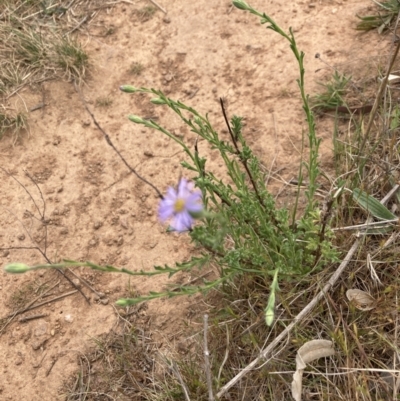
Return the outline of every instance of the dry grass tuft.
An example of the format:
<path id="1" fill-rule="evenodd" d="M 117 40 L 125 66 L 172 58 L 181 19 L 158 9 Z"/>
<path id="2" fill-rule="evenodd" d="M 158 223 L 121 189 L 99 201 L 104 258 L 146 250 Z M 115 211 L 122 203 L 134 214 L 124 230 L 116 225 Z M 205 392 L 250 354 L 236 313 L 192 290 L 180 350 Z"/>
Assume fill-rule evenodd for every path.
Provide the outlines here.
<path id="1" fill-rule="evenodd" d="M 78 357 L 81 368 L 75 377 L 68 384 L 67 401 L 96 400 L 100 401 L 112 399 L 127 400 L 146 400 L 146 394 L 153 385 L 155 370 L 155 356 L 156 352 L 155 345 L 148 330 L 146 323 L 140 324 L 139 312 L 142 308 L 137 308 L 124 312 L 124 317 L 119 316 L 119 324 L 113 331 L 95 340 L 95 347 L 83 357 Z"/>
<path id="2" fill-rule="evenodd" d="M 88 24 L 93 19 L 100 9 L 109 7 L 101 1 L 43 1 L 5 0 L 0 3 L 0 96 L 1 104 L 8 105 L 9 99 L 17 93 L 24 87 L 52 79 L 63 78 L 81 84 L 87 75 L 89 64 L 89 58 L 82 45 L 74 35 Z M 18 130 L 26 128 L 26 117 L 19 116 L 15 121 L 4 115 L 0 115 L 0 137 L 9 132 L 18 139 Z"/>

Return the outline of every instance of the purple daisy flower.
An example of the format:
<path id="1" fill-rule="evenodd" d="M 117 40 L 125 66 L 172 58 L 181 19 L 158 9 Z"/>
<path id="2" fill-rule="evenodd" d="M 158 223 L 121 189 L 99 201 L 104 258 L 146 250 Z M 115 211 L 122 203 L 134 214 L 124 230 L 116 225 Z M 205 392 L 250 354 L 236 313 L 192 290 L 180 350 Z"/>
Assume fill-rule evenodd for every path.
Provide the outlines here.
<path id="1" fill-rule="evenodd" d="M 185 179 L 182 178 L 179 183 L 177 189 L 169 187 L 165 196 L 160 202 L 158 212 L 159 218 L 163 223 L 170 219 L 171 219 L 170 225 L 176 231 L 181 232 L 190 230 L 193 224 L 195 216 L 200 214 L 203 209 L 202 198 L 202 194 L 200 190 L 194 188 L 193 183 L 189 182 Z"/>

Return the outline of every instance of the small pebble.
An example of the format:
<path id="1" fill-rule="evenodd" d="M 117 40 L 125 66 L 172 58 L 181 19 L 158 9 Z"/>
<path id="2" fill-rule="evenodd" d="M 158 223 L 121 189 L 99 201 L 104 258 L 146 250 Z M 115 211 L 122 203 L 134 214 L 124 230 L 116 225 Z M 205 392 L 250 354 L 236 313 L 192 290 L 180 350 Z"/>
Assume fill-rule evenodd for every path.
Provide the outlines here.
<path id="1" fill-rule="evenodd" d="M 76 278 L 72 280 L 73 284 L 78 288 L 82 287 L 81 286 L 80 280 L 77 278 Z"/>
<path id="2" fill-rule="evenodd" d="M 104 298 L 99 301 L 104 305 L 107 305 L 109 303 L 109 299 L 108 298 Z"/>
<path id="3" fill-rule="evenodd" d="M 94 229 L 96 229 L 96 230 L 100 228 L 102 226 L 102 222 L 98 221 L 94 223 Z"/>
<path id="4" fill-rule="evenodd" d="M 73 322 L 73 318 L 70 314 L 66 314 L 68 315 L 65 315 L 64 320 L 69 323 L 72 323 Z"/>

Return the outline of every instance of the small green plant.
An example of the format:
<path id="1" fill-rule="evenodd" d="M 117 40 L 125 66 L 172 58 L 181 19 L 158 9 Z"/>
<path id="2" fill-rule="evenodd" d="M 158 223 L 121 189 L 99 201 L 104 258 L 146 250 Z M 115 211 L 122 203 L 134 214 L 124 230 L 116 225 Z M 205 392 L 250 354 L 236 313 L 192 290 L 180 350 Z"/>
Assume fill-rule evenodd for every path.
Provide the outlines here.
<path id="1" fill-rule="evenodd" d="M 311 100 L 312 105 L 314 110 L 319 111 L 335 111 L 338 107 L 346 105 L 345 96 L 347 92 L 349 82 L 352 77 L 340 74 L 336 70 L 329 83 L 319 83 L 319 85 L 323 87 L 323 92 L 320 94 L 314 96 Z"/>
<path id="2" fill-rule="evenodd" d="M 95 103 L 97 107 L 101 107 L 105 108 L 111 106 L 113 102 L 113 100 L 108 96 L 102 96 L 98 98 L 97 98 Z"/>
<path id="3" fill-rule="evenodd" d="M 16 289 L 16 291 L 9 296 L 9 300 L 8 303 L 13 310 L 17 310 L 22 308 L 26 306 L 31 300 L 34 297 L 35 293 L 35 289 L 36 291 L 34 284 L 31 282 L 27 282 L 29 283 L 24 284 L 20 287 Z"/>
<path id="4" fill-rule="evenodd" d="M 378 29 L 378 33 L 382 33 L 388 29 L 393 22 L 395 22 L 400 11 L 400 2 L 397 0 L 390 0 L 382 3 L 374 1 L 380 8 L 377 14 L 365 16 L 356 16 L 362 21 L 357 24 L 357 29 L 366 31 L 373 29 Z"/>
<path id="5" fill-rule="evenodd" d="M 28 130 L 27 116 L 23 113 L 19 112 L 15 114 L 12 114 L 8 112 L 0 112 L 0 139 L 7 134 L 11 135 L 13 139 L 13 143 L 15 144 L 20 136 L 21 133 Z"/>
<path id="6" fill-rule="evenodd" d="M 133 62 L 130 68 L 130 73 L 133 75 L 139 75 L 143 72 L 144 68 L 144 67 L 141 63 L 137 62 Z"/>
<path id="7" fill-rule="evenodd" d="M 152 18 L 156 12 L 158 10 L 154 7 L 149 5 L 142 8 L 138 11 L 138 13 L 140 17 L 143 21 L 146 21 Z"/>
<path id="8" fill-rule="evenodd" d="M 108 28 L 107 28 L 104 34 L 104 36 L 110 36 L 114 34 L 116 32 L 116 28 L 112 26 Z"/>

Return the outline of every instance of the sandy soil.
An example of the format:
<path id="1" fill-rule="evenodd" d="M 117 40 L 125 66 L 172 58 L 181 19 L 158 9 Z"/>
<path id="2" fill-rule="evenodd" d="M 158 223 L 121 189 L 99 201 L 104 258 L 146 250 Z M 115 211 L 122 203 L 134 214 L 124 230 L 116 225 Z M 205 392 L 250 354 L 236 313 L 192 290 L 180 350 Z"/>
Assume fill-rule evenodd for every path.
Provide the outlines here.
<path id="1" fill-rule="evenodd" d="M 228 1 L 198 1 L 177 0 L 161 2 L 168 11 L 167 16 L 159 10 L 149 19 L 139 11 L 150 2 L 121 2 L 82 28 L 80 36 L 92 61 L 91 76 L 82 88 L 85 99 L 99 122 L 128 161 L 162 190 L 176 183 L 180 173 L 181 150 L 166 138 L 130 123 L 126 117 L 131 113 L 153 118 L 192 141 L 189 131 L 162 108 L 150 104 L 147 96 L 123 94 L 118 89 L 121 84 L 159 88 L 173 98 L 182 100 L 209 116 L 217 129 L 225 129 L 217 99 L 222 96 L 228 101 L 228 112 L 246 117 L 246 136 L 262 161 L 288 179 L 296 175 L 302 130 L 305 126 L 296 83 L 298 73 L 295 62 L 285 41 L 260 25 L 256 18 L 233 8 Z M 109 146 L 86 112 L 72 84 L 64 82 L 44 82 L 40 87 L 26 88 L 9 101 L 13 107 L 29 109 L 44 100 L 45 107 L 30 113 L 30 134 L 22 137 L 14 147 L 11 139 L 6 137 L 0 143 L 1 166 L 19 180 L 23 187 L 1 170 L 0 248 L 40 246 L 52 262 L 65 258 L 106 263 L 135 270 L 150 270 L 153 266 L 187 259 L 192 251 L 186 235 L 166 234 L 156 217 L 157 198 L 154 192 L 130 173 Z M 131 291 L 145 293 L 153 289 L 162 290 L 167 278 L 144 279 L 113 275 L 78 269 L 77 273 L 105 295 L 101 300 L 83 285 L 82 290 L 91 300 L 90 306 L 78 292 L 22 315 L 44 314 L 42 318 L 21 322 L 17 316 L 0 335 L 0 362 L 2 369 L 0 400 L 54 401 L 59 396 L 63 383 L 77 368 L 77 355 L 85 350 L 92 338 L 110 330 L 116 322 L 115 300 Z M 310 1 L 253 0 L 251 5 L 270 14 L 283 28 L 294 27 L 299 47 L 306 52 L 305 66 L 308 73 L 307 91 L 312 92 L 317 88 L 315 81 L 323 77 L 324 71 L 314 72 L 326 66 L 313 56 L 318 53 L 329 63 L 336 64 L 388 50 L 387 41 L 378 44 L 377 33 L 361 34 L 355 31 L 355 15 L 370 6 L 368 0 Z M 58 273 L 41 271 L 15 277 L 0 272 L 0 308 L 2 317 L 9 314 L 18 296 L 35 299 L 43 288 L 55 287 L 49 294 L 53 297 L 73 291 L 72 285 Z M 195 299 L 173 299 L 150 303 L 145 312 L 159 338 L 178 332 Z M 21 249 L 0 250 L 0 266 L 15 260 L 33 264 L 44 262 L 44 258 L 36 249 Z M 319 131 L 323 144 L 321 160 L 328 172 L 331 165 L 331 132 L 330 123 L 322 122 Z M 145 67 L 139 76 L 131 73 L 132 63 L 140 63 Z M 98 105 L 105 96 L 113 102 L 107 106 Z M 34 179 L 38 187 L 25 175 L 25 171 Z M 40 219 L 40 212 L 45 215 L 44 224 Z M 45 245 L 45 224 L 48 232 Z"/>

